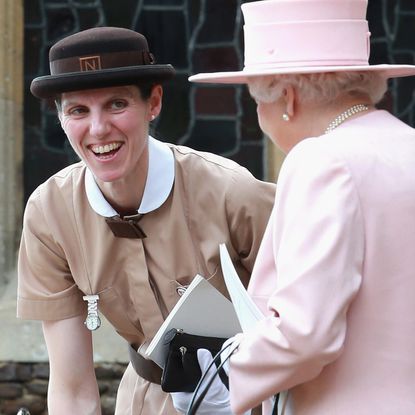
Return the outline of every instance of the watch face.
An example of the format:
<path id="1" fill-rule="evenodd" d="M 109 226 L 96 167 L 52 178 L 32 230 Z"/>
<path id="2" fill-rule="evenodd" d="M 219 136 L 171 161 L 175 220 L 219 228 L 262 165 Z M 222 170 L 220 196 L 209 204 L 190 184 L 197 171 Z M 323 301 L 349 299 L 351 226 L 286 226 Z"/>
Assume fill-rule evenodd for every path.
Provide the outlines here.
<path id="1" fill-rule="evenodd" d="M 101 323 L 99 316 L 95 315 L 88 315 L 86 318 L 85 323 L 86 327 L 90 330 L 92 331 L 97 329 L 100 327 Z"/>

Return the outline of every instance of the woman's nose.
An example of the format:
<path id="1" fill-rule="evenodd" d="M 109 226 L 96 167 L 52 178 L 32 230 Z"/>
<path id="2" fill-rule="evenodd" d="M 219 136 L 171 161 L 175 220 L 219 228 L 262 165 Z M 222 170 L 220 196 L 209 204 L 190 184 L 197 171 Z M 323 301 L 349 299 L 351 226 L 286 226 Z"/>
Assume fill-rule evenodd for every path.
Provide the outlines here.
<path id="1" fill-rule="evenodd" d="M 110 123 L 106 116 L 102 113 L 100 112 L 98 113 L 92 113 L 90 119 L 90 135 L 93 137 L 98 138 L 102 138 L 106 136 L 109 132 L 110 130 Z"/>

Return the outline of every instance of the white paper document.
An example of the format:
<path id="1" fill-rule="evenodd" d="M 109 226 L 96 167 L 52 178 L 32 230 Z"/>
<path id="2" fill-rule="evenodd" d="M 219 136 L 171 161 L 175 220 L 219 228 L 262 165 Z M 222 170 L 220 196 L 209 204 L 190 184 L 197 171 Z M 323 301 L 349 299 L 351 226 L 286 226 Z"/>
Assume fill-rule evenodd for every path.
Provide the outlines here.
<path id="1" fill-rule="evenodd" d="M 166 333 L 173 329 L 181 329 L 185 332 L 191 334 L 206 336 L 229 338 L 242 331 L 239 321 L 232 303 L 204 278 L 197 274 L 191 283 L 167 317 L 164 322 L 147 348 L 140 348 L 138 352 L 146 358 L 151 359 L 163 369 L 168 351 L 168 344 L 164 339 Z"/>
<path id="2" fill-rule="evenodd" d="M 264 316 L 247 292 L 239 278 L 235 269 L 228 251 L 225 244 L 220 244 L 219 248 L 220 250 L 220 256 L 222 271 L 227 288 L 243 331 L 245 331 L 253 327 L 257 321 L 261 320 Z"/>

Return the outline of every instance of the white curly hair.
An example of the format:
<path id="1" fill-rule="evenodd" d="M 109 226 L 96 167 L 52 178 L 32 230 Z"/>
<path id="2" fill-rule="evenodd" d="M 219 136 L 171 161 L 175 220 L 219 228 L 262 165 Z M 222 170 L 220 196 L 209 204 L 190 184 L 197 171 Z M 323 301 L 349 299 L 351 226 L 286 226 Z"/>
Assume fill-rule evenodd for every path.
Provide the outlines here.
<path id="1" fill-rule="evenodd" d="M 349 72 L 337 72 L 302 74 L 272 75 L 253 77 L 248 83 L 249 91 L 252 97 L 257 101 L 269 103 L 274 102 L 281 96 L 286 86 L 291 85 L 296 89 L 299 95 L 299 99 L 304 102 L 316 102 L 329 104 L 335 101 L 342 96 L 357 96 L 366 95 L 372 100 L 371 104 L 376 104 L 382 99 L 387 89 L 387 79 L 378 72 L 364 71 Z"/>

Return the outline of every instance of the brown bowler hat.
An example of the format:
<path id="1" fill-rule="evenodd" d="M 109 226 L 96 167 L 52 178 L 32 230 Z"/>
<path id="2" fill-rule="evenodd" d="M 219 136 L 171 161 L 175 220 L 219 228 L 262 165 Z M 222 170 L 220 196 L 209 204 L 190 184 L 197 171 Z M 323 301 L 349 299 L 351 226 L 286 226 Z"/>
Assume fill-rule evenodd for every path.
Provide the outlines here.
<path id="1" fill-rule="evenodd" d="M 147 40 L 143 35 L 132 30 L 114 27 L 97 27 L 73 34 L 59 41 L 51 47 L 49 54 L 50 69 L 51 75 L 38 77 L 33 80 L 30 87 L 32 94 L 39 98 L 51 98 L 64 92 L 114 86 L 135 84 L 143 82 L 161 82 L 174 77 L 175 69 L 169 64 L 156 64 L 153 56 L 149 51 Z"/>

